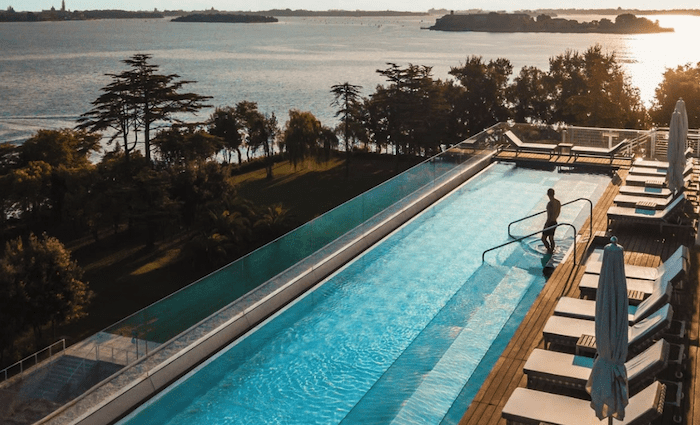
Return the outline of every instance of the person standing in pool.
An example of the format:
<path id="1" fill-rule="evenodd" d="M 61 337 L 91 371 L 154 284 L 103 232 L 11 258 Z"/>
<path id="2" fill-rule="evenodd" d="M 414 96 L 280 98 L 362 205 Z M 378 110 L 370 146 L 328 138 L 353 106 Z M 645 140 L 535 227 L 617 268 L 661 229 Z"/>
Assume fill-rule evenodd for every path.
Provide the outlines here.
<path id="1" fill-rule="evenodd" d="M 547 216 L 544 228 L 544 230 L 557 224 L 557 219 L 561 210 L 561 204 L 559 200 L 554 197 L 555 191 L 551 187 L 547 192 L 549 199 L 546 208 Z M 554 238 L 555 228 L 542 231 L 542 237 L 541 239 L 548 253 L 553 254 L 555 246 Z"/>

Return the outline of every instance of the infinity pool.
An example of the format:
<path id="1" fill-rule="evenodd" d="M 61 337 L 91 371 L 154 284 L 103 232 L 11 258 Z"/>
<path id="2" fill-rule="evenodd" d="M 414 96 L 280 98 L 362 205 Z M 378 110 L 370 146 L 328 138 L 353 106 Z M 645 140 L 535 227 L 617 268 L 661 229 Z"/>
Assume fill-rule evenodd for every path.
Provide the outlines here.
<path id="1" fill-rule="evenodd" d="M 243 337 L 239 339 L 122 420 L 121 424 L 420 424 L 456 424 L 544 284 L 542 269 L 543 247 L 538 235 L 489 253 L 482 265 L 482 251 L 507 241 L 508 223 L 546 208 L 546 190 L 552 186 L 562 203 L 582 197 L 597 201 L 610 180 L 607 176 L 536 171 L 497 163 L 410 222 Z M 588 203 L 578 202 L 563 207 L 559 222 L 581 225 L 588 216 Z M 555 237 L 560 257 L 575 238 L 570 228 L 560 226 Z M 513 232 L 523 236 L 542 228 L 543 215 L 514 226 Z"/>

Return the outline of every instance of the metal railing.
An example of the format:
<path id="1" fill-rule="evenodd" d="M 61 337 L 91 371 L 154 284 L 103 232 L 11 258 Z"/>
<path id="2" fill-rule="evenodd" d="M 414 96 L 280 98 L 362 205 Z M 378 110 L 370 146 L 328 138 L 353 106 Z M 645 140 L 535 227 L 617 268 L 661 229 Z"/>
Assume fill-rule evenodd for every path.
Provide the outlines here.
<path id="1" fill-rule="evenodd" d="M 40 362 L 39 357 L 48 351 L 48 355 L 47 359 L 51 358 L 55 354 L 60 352 L 64 352 L 66 348 L 65 339 L 62 339 L 37 352 L 11 365 L 4 369 L 0 372 L 4 377 L 1 382 L 7 380 L 11 376 L 15 376 L 9 374 L 9 371 L 19 366 L 19 370 L 18 374 L 22 374 L 25 370 L 34 366 Z M 28 367 L 24 367 L 24 363 L 32 359 L 35 361 Z M 56 345 L 61 345 L 61 348 L 55 352 L 53 350 Z"/>
<path id="2" fill-rule="evenodd" d="M 559 223 L 552 226 L 536 231 L 532 233 L 504 243 L 486 250 L 482 254 L 482 264 L 485 260 L 485 254 L 490 251 L 518 242 L 530 237 L 548 230 L 553 230 L 560 226 L 570 226 L 574 231 L 574 235 L 578 234 L 576 228 L 573 224 L 567 223 Z M 576 243 L 575 239 L 573 243 L 574 251 L 574 265 L 576 265 Z"/>
<path id="3" fill-rule="evenodd" d="M 591 200 L 587 198 L 578 198 L 573 200 L 565 202 L 561 206 L 563 207 L 572 203 L 580 201 L 587 201 L 589 204 L 589 223 L 590 221 L 589 230 L 589 241 L 592 240 L 592 220 L 593 204 Z M 511 234 L 511 226 L 516 223 L 518 223 L 527 219 L 532 218 L 547 212 L 548 211 L 544 210 L 533 214 L 514 221 L 508 224 L 508 236 L 512 238 L 516 237 Z"/>

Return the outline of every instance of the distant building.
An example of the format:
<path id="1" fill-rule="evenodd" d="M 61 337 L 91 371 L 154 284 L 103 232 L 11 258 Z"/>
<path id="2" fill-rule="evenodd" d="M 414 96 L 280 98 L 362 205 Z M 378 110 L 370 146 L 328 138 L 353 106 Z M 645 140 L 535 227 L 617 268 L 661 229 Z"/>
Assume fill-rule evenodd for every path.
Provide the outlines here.
<path id="1" fill-rule="evenodd" d="M 65 4 L 65 0 L 62 0 L 62 2 L 61 11 L 64 12 L 66 11 Z"/>

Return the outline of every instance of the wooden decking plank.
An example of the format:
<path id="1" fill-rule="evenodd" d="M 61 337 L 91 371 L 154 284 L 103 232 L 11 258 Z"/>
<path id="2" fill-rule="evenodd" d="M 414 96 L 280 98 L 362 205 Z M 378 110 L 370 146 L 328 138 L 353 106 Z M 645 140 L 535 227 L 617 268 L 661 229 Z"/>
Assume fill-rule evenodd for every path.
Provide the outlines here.
<path id="1" fill-rule="evenodd" d="M 472 402 L 463 418 L 460 420 L 459 425 L 477 424 L 481 423 L 485 411 L 489 404 L 482 402 Z"/>

